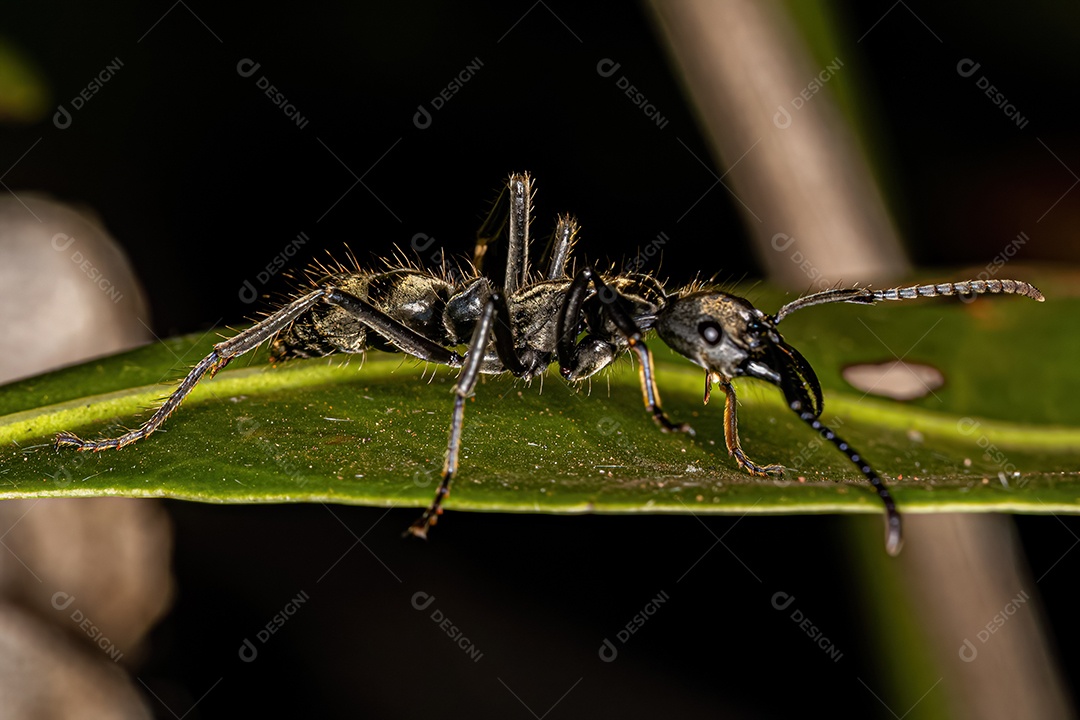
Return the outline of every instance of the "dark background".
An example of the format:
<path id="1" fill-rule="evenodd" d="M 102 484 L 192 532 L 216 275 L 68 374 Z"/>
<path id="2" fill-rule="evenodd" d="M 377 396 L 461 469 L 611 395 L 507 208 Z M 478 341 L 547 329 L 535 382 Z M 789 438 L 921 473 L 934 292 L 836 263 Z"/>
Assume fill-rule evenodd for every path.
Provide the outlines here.
<path id="1" fill-rule="evenodd" d="M 573 211 L 584 225 L 580 253 L 599 260 L 629 257 L 663 231 L 670 237 L 659 273 L 680 284 L 698 273 L 738 278 L 762 275 L 734 201 L 712 175 L 723 173 L 707 147 L 646 12 L 634 6 L 552 3 L 411 3 L 390 7 L 179 3 L 39 3 L 6 8 L 6 37 L 35 62 L 55 95 L 40 122 L 8 127 L 0 142 L 3 183 L 15 190 L 39 190 L 95 209 L 130 256 L 151 301 L 150 325 L 160 337 L 241 322 L 268 306 L 240 301 L 244 279 L 271 296 L 291 288 L 282 275 L 260 284 L 256 275 L 302 231 L 310 238 L 290 267 L 350 248 L 364 262 L 425 233 L 451 254 L 467 254 L 487 205 L 509 171 L 530 170 L 538 181 L 536 232 L 547 235 L 556 212 Z M 195 718 L 273 711 L 325 716 L 427 716 L 445 711 L 512 717 L 549 714 L 716 716 L 728 708 L 758 717 L 787 716 L 810 706 L 880 717 L 883 707 L 861 684 L 884 686 L 861 616 L 841 519 L 825 518 L 562 517 L 450 514 L 427 545 L 398 539 L 416 511 L 339 507 L 222 507 L 169 503 L 178 529 L 176 611 L 155 631 L 138 678 L 163 701 L 155 710 Z M 1079 22 L 1051 2 L 997 15 L 974 3 L 910 3 L 833 4 L 840 53 L 855 85 L 868 146 L 915 264 L 981 266 L 1022 230 L 1030 236 L 1021 260 L 1077 260 L 1080 192 L 1071 192 L 1080 162 L 1072 104 Z M 1018 518 L 1035 576 L 1072 549 L 1075 519 Z M 1040 584 L 1055 635 L 1073 638 L 1077 629 L 1066 590 L 1077 560 L 1069 554 Z M 831 663 L 768 599 L 780 589 L 797 595 L 800 606 L 845 654 Z M 965 57 L 973 59 L 1030 122 L 1020 130 L 955 67 Z M 301 590 L 311 597 L 248 665 L 236 650 Z M 597 648 L 663 590 L 671 599 L 606 665 Z M 610 57 L 670 122 L 660 130 L 595 67 Z M 60 130 L 51 118 L 116 57 L 124 67 Z M 476 57 L 484 65 L 421 130 L 412 117 Z M 439 607 L 485 654 L 474 664 L 427 617 Z M 255 86 L 265 75 L 308 121 L 301 130 Z M 1080 658 L 1069 642 L 1058 643 L 1067 676 L 1075 679 Z M 437 598 L 425 614 L 409 605 L 418 590 Z M 252 78 L 236 72 L 244 57 L 261 64 Z"/>

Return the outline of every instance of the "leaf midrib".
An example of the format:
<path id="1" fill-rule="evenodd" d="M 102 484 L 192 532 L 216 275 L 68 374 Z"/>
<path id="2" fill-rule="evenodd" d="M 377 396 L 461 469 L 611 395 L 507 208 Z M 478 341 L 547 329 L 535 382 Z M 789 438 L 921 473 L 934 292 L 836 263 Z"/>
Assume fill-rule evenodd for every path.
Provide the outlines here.
<path id="1" fill-rule="evenodd" d="M 1065 452 L 1080 446 L 1080 428 L 1037 426 L 980 418 L 970 418 L 979 424 L 973 432 L 963 433 L 958 426 L 959 417 L 893 402 L 885 402 L 846 393 L 826 392 L 826 406 L 830 412 L 844 415 L 861 424 L 891 430 L 914 431 L 979 439 L 1003 448 L 1036 449 L 1051 452 Z M 63 430 L 76 430 L 109 418 L 135 415 L 159 404 L 172 391 L 167 386 L 152 384 L 80 398 L 0 417 L 0 443 L 18 443 L 29 438 L 44 437 Z M 211 380 L 203 379 L 183 402 L 187 406 L 200 404 L 220 397 L 266 395 L 279 391 L 358 381 L 357 371 L 346 364 L 314 361 L 281 367 L 265 366 L 224 370 Z M 399 356 L 386 355 L 377 359 L 367 358 L 364 379 L 371 380 L 373 369 L 385 377 L 401 367 Z M 769 394 L 748 393 L 740 397 L 740 405 L 784 408 L 782 400 Z M 684 380 L 697 375 L 681 365 L 662 361 L 656 363 L 661 374 L 681 376 Z M 611 378 L 630 392 L 639 391 L 631 380 L 624 374 Z"/>

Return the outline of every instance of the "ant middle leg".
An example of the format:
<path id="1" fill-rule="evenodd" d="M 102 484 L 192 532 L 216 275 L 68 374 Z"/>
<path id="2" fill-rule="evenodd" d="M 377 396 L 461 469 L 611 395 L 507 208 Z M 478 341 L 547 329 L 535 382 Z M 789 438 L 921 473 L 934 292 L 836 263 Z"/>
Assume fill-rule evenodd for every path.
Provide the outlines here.
<path id="1" fill-rule="evenodd" d="M 676 423 L 670 420 L 661 408 L 659 392 L 655 382 L 653 359 L 640 330 L 630 315 L 621 304 L 621 296 L 618 291 L 607 285 L 596 271 L 589 266 L 579 271 L 570 285 L 560 313 L 557 353 L 561 372 L 565 378 L 570 378 L 582 347 L 576 343 L 582 315 L 582 309 L 590 282 L 595 288 L 603 311 L 615 325 L 619 333 L 639 359 L 639 375 L 645 407 L 663 432 L 684 432 L 695 435 L 693 428 L 688 423 Z"/>
<path id="2" fill-rule="evenodd" d="M 406 533 L 426 539 L 428 530 L 435 525 L 443 511 L 442 505 L 450 491 L 450 484 L 458 469 L 464 419 L 465 401 L 474 394 L 476 384 L 486 361 L 488 347 L 493 335 L 495 352 L 502 369 L 518 377 L 532 373 L 537 369 L 538 358 L 523 360 L 516 351 L 509 321 L 509 313 L 505 297 L 499 293 L 492 293 L 486 302 L 474 328 L 459 377 L 454 389 L 455 398 L 448 442 L 440 483 L 432 503 L 408 529 Z"/>

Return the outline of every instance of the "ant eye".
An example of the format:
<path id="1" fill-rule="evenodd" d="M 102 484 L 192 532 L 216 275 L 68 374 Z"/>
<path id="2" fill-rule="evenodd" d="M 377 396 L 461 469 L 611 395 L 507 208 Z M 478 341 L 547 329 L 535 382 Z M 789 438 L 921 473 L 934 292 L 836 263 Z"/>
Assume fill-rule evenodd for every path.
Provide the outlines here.
<path id="1" fill-rule="evenodd" d="M 714 321 L 703 321 L 698 326 L 698 332 L 702 339 L 709 345 L 714 346 L 720 342 L 723 336 L 722 330 L 719 324 Z"/>

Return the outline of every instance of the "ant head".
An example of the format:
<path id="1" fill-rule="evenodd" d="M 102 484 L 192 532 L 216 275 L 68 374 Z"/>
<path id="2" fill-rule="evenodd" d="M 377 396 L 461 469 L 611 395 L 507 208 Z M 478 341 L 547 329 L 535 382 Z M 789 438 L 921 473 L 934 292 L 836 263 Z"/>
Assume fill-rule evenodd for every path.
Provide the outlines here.
<path id="1" fill-rule="evenodd" d="M 810 411 L 816 416 L 820 414 L 822 402 L 820 385 L 812 369 L 799 352 L 785 342 L 776 329 L 774 320 L 742 298 L 718 291 L 701 291 L 671 299 L 657 317 L 652 327 L 667 345 L 699 366 L 728 380 L 741 376 L 750 376 L 765 380 L 781 388 L 789 405 L 796 411 Z"/>

